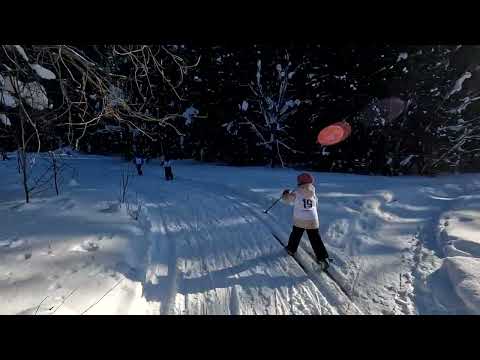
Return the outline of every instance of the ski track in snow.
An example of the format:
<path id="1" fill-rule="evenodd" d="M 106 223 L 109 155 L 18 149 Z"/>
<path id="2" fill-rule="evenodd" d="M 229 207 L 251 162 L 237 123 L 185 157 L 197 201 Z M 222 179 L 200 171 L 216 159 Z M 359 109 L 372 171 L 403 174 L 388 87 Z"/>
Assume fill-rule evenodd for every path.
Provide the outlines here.
<path id="1" fill-rule="evenodd" d="M 115 200 L 119 189 L 111 184 L 125 164 L 114 158 L 83 156 L 75 160 L 81 169 L 77 186 L 65 188 L 59 197 L 34 198 L 30 204 L 22 204 L 18 185 L 13 181 L 16 171 L 13 162 L 2 163 L 8 182 L 3 182 L 0 210 L 6 225 L 0 230 L 0 294 L 3 299 L 1 312 L 28 314 L 236 314 L 454 314 L 467 312 L 450 279 L 453 266 L 445 269 L 441 266 L 446 256 L 480 257 L 480 248 L 474 235 L 478 225 L 475 195 L 468 195 L 478 188 L 464 180 L 411 178 L 395 179 L 382 191 L 385 179 L 359 176 L 343 176 L 338 184 L 335 175 L 318 175 L 319 212 L 322 238 L 335 262 L 330 271 L 341 286 L 317 270 L 312 258 L 312 250 L 305 235 L 295 258 L 288 256 L 279 242 L 286 244 L 291 226 L 291 207 L 279 205 L 267 215 L 262 211 L 269 203 L 269 196 L 277 196 L 279 184 L 294 179 L 295 172 L 256 169 L 218 168 L 207 165 L 178 164 L 175 182 L 164 182 L 161 168 L 146 165 L 145 177 L 135 177 L 129 190 L 144 204 L 137 222 Z M 244 186 L 241 180 L 229 178 L 228 171 L 234 171 L 234 176 L 259 176 Z M 277 177 L 274 184 L 264 180 L 273 175 Z M 459 294 L 472 303 L 462 287 Z M 356 181 L 365 187 L 358 191 Z"/>
<path id="2" fill-rule="evenodd" d="M 286 254 L 273 237 L 270 229 L 248 208 L 249 204 L 227 198 L 227 194 L 218 189 L 214 191 L 204 184 L 186 180 L 177 180 L 169 185 L 173 192 L 170 199 L 168 191 L 162 194 L 162 199 L 156 199 L 154 194 L 142 194 L 152 202 L 175 202 L 175 207 L 148 208 L 148 217 L 152 226 L 160 229 L 152 238 L 151 251 L 144 288 L 144 297 L 162 314 L 330 314 L 338 312 L 326 300 L 312 279 Z M 142 177 L 141 182 L 158 181 Z M 245 231 L 234 231 L 236 227 L 246 227 Z M 164 269 L 160 275 L 155 269 Z"/>

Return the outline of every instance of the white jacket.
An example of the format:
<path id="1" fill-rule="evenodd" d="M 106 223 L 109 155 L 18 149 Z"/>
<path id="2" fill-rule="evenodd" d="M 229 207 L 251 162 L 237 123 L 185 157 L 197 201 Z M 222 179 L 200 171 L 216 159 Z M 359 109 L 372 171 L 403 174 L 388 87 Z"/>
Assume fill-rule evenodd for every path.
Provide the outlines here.
<path id="1" fill-rule="evenodd" d="M 283 199 L 294 206 L 293 216 L 294 226 L 307 229 L 319 229 L 319 222 L 317 210 L 318 203 L 318 199 L 315 193 L 315 187 L 311 184 L 310 184 L 300 186 L 296 191 L 291 192 L 283 197 Z"/>

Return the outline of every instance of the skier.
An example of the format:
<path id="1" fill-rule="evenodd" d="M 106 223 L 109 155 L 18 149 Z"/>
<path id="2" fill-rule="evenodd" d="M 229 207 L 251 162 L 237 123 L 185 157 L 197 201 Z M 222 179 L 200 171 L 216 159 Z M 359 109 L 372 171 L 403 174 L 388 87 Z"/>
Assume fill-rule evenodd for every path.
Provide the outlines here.
<path id="1" fill-rule="evenodd" d="M 317 211 L 318 200 L 315 193 L 314 180 L 313 176 L 307 173 L 302 173 L 297 177 L 298 187 L 295 191 L 285 190 L 282 195 L 282 199 L 286 202 L 294 205 L 293 218 L 293 227 L 286 250 L 292 257 L 296 252 L 305 229 L 316 257 L 316 262 L 321 266 L 322 270 L 326 270 L 329 266 L 329 257 L 326 249 L 321 239 L 319 232 L 319 221 Z"/>
<path id="2" fill-rule="evenodd" d="M 144 158 L 138 155 L 135 158 L 135 163 L 137 170 L 139 176 L 143 176 L 142 166 L 144 163 Z"/>
<path id="3" fill-rule="evenodd" d="M 173 180 L 172 163 L 172 161 L 167 157 L 166 157 L 163 163 L 165 174 L 166 181 Z"/>

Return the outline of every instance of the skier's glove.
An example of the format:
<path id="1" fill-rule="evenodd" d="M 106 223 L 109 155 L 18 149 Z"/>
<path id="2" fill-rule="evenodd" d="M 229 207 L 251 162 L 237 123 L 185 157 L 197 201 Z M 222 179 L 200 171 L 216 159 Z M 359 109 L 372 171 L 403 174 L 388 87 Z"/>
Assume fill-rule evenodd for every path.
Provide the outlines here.
<path id="1" fill-rule="evenodd" d="M 285 196 L 289 194 L 290 193 L 289 189 L 287 189 L 283 191 L 282 196 Z"/>

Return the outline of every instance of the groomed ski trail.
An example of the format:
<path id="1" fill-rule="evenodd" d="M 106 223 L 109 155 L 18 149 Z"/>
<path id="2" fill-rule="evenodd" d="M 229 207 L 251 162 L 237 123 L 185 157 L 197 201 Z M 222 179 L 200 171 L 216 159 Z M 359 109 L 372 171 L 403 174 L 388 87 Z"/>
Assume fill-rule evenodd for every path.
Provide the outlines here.
<path id="1" fill-rule="evenodd" d="M 333 281 L 313 268 L 307 254 L 300 250 L 299 254 L 306 265 L 307 273 L 285 252 L 272 235 L 273 230 L 282 237 L 282 232 L 275 229 L 275 225 L 258 212 L 259 205 L 238 197 L 222 186 L 180 178 L 166 183 L 157 177 L 140 177 L 136 184 L 136 190 L 145 201 L 145 214 L 148 219 L 150 248 L 145 271 L 144 291 L 143 295 L 148 302 L 151 314 L 361 314 L 359 309 L 343 295 Z M 155 189 L 151 182 L 158 184 L 158 192 L 148 192 L 144 189 Z"/>

